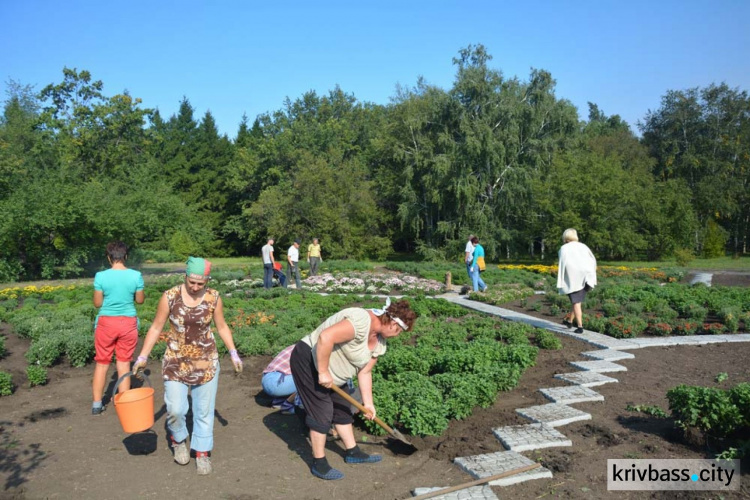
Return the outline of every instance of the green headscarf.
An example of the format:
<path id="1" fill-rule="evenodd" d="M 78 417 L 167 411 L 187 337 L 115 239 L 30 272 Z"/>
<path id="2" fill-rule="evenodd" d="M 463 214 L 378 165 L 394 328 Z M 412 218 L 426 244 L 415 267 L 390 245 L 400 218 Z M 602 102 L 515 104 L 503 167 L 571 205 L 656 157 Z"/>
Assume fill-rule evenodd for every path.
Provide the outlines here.
<path id="1" fill-rule="evenodd" d="M 191 256 L 188 259 L 186 263 L 186 276 L 196 279 L 208 279 L 210 276 L 211 262 L 205 259 Z"/>

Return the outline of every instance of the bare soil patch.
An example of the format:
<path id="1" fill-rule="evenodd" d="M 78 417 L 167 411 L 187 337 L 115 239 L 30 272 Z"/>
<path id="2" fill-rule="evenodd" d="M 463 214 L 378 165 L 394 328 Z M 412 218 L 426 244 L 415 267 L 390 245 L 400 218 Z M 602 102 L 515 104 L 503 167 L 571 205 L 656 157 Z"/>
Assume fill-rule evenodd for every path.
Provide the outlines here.
<path id="1" fill-rule="evenodd" d="M 576 370 L 567 362 L 584 359 L 579 353 L 596 348 L 564 336 L 562 351 L 540 351 L 536 366 L 528 370 L 515 390 L 500 394 L 495 404 L 462 421 L 454 421 L 443 436 L 412 439 L 419 451 L 409 455 L 387 438 L 369 436 L 361 429 L 355 430 L 364 450 L 385 455 L 380 465 L 344 465 L 339 443 L 329 443 L 328 460 L 347 475 L 342 481 L 327 482 L 314 478 L 309 472 L 310 453 L 305 430 L 297 417 L 282 415 L 271 408 L 260 387 L 261 373 L 269 357 L 246 358 L 245 374 L 235 378 L 226 362 L 221 378 L 217 402 L 214 457 L 215 475 L 197 477 L 193 462 L 184 468 L 174 463 L 167 445 L 161 383 L 155 374 L 157 420 L 152 432 L 129 436 L 122 432 L 112 405 L 101 417 L 90 416 L 90 390 L 91 368 L 75 369 L 62 365 L 51 368 L 49 385 L 28 389 L 24 376 L 26 342 L 4 331 L 10 355 L 0 362 L 0 369 L 12 372 L 19 387 L 13 396 L 0 398 L 0 498 L 175 498 L 191 496 L 233 499 L 319 498 L 404 499 L 414 487 L 456 485 L 472 479 L 452 464 L 452 458 L 503 450 L 491 432 L 494 427 L 526 423 L 514 410 L 547 402 L 537 389 L 566 385 L 552 376 Z M 706 444 L 688 444 L 669 421 L 626 411 L 627 404 L 657 405 L 666 410 L 665 391 L 681 383 L 712 385 L 718 372 L 728 372 L 726 385 L 750 380 L 750 344 L 718 344 L 702 347 L 651 348 L 632 351 L 637 358 L 618 362 L 630 371 L 611 374 L 620 382 L 594 388 L 605 396 L 605 402 L 574 405 L 592 414 L 592 420 L 558 428 L 573 440 L 573 446 L 525 453 L 551 469 L 555 477 L 494 490 L 503 498 L 601 498 L 606 496 L 606 458 L 696 458 L 713 456 Z M 746 488 L 739 494 L 724 494 L 723 498 L 748 498 L 750 478 L 746 469 L 742 478 Z M 620 498 L 663 498 L 644 493 L 613 495 Z M 158 373 L 158 364 L 150 361 L 149 368 Z M 684 496 L 684 498 L 716 498 L 712 496 Z"/>

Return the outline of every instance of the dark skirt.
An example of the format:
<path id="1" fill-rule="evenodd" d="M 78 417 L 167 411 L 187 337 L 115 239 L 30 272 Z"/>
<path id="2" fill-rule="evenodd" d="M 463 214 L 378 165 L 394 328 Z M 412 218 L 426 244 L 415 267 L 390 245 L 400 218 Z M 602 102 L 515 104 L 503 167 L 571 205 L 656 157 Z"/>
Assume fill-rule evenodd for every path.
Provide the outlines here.
<path id="1" fill-rule="evenodd" d="M 290 356 L 290 366 L 297 391 L 303 403 L 306 413 L 305 423 L 311 429 L 326 435 L 332 424 L 345 425 L 353 423 L 351 407 L 348 402 L 336 393 L 318 384 L 318 372 L 314 364 L 311 347 L 302 341 L 298 341 Z"/>
<path id="2" fill-rule="evenodd" d="M 582 303 L 585 299 L 587 292 L 592 289 L 587 283 L 583 289 L 577 291 L 572 293 L 568 294 L 571 304 L 578 304 Z"/>

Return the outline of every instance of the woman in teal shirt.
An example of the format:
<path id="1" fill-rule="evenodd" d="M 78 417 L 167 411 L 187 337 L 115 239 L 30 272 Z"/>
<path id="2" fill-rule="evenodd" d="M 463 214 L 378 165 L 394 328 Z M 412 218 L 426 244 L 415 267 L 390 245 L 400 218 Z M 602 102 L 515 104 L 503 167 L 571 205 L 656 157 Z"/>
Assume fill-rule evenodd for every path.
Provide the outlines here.
<path id="1" fill-rule="evenodd" d="M 94 282 L 93 302 L 95 307 L 101 308 L 97 317 L 95 329 L 95 367 L 92 386 L 93 396 L 92 415 L 99 415 L 104 409 L 102 401 L 107 372 L 114 352 L 119 378 L 130 371 L 130 364 L 138 339 L 138 326 L 134 302 L 140 304 L 144 302 L 144 281 L 140 272 L 128 268 L 124 265 L 127 258 L 127 247 L 122 241 L 115 241 L 107 244 L 107 258 L 112 268 L 97 273 Z M 130 389 L 129 379 L 125 379 L 119 386 L 119 391 L 123 392 Z"/>
<path id="2" fill-rule="evenodd" d="M 484 260 L 485 254 L 483 246 L 479 244 L 479 239 L 475 236 L 471 238 L 471 242 L 474 246 L 473 260 L 470 269 L 472 273 L 473 291 L 486 291 L 487 287 L 480 274 L 481 270 L 478 261 L 480 257 Z"/>

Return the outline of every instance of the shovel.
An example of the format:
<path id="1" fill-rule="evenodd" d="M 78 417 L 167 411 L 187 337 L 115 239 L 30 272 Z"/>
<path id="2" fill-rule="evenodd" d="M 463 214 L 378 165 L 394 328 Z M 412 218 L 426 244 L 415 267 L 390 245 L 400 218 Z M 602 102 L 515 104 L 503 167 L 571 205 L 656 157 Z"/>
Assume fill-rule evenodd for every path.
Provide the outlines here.
<path id="1" fill-rule="evenodd" d="M 416 449 L 416 447 L 404 437 L 402 433 L 390 427 L 377 417 L 372 420 L 390 434 L 394 438 L 410 446 L 411 448 Z M 331 389 L 365 414 L 370 413 L 365 407 L 336 385 L 332 385 Z"/>

